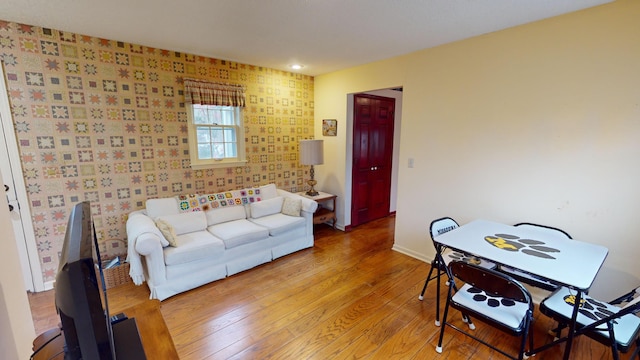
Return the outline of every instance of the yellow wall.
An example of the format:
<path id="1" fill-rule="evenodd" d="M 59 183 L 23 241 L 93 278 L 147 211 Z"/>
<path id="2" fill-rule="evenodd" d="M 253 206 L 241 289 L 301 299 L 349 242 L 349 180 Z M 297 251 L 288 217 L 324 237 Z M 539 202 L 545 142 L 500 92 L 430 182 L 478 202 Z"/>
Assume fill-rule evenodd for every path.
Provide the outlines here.
<path id="1" fill-rule="evenodd" d="M 315 94 L 316 98 L 315 117 L 315 134 L 322 134 L 321 127 L 322 119 L 337 119 L 338 128 L 336 136 L 319 136 L 324 142 L 324 164 L 316 167 L 316 178 L 318 182 L 318 188 L 324 191 L 339 195 L 337 199 L 337 214 L 339 226 L 350 225 L 350 201 L 349 197 L 350 191 L 351 164 L 350 160 L 352 151 L 350 118 L 346 112 L 348 104 L 348 94 L 374 90 L 393 88 L 402 85 L 405 71 L 402 61 L 398 57 L 389 60 L 323 75 L 315 78 Z"/>
<path id="2" fill-rule="evenodd" d="M 405 56 L 316 77 L 316 132 L 321 118 L 338 118 L 340 127 L 349 128 L 345 123 L 348 93 L 401 85 L 404 89 L 400 153 L 395 249 L 428 261 L 435 253 L 427 234 L 428 223 L 439 216 L 452 216 L 462 223 L 481 218 L 508 223 L 527 221 L 561 227 L 578 239 L 608 246 L 610 253 L 594 285 L 594 294 L 618 291 L 637 283 L 640 277 L 640 266 L 635 259 L 640 251 L 638 215 L 640 211 L 640 81 L 640 1 L 619 0 L 610 4 L 418 52 Z M 349 210 L 349 160 L 331 153 L 325 155 L 334 162 L 319 169 L 319 185 L 326 179 L 336 179 L 332 189 L 342 198 L 342 218 Z M 352 146 L 345 131 L 340 131 L 332 149 L 343 150 Z M 415 158 L 415 168 L 407 168 L 408 158 Z"/>

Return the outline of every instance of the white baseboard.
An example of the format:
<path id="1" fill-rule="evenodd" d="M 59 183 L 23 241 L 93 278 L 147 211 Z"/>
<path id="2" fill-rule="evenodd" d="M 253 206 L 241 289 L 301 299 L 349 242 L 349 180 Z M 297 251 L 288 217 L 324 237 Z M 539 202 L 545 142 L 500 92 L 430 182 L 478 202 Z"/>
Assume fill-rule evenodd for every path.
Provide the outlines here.
<path id="1" fill-rule="evenodd" d="M 42 291 L 46 291 L 54 289 L 55 280 L 54 282 L 53 280 L 44 283 L 44 290 Z"/>
<path id="2" fill-rule="evenodd" d="M 409 249 L 399 246 L 398 245 L 394 243 L 392 250 L 393 250 L 406 255 L 425 262 L 429 264 L 431 263 L 432 259 L 425 257 L 424 254 L 421 254 Z"/>

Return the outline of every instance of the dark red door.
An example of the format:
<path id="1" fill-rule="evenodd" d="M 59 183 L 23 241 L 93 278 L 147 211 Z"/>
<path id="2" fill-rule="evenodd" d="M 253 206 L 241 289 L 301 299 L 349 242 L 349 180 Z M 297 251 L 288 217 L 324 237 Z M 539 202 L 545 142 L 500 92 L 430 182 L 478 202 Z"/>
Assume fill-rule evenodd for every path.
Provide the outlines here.
<path id="1" fill-rule="evenodd" d="M 389 215 L 393 143 L 394 115 L 395 99 L 370 95 L 359 94 L 354 96 L 354 123 L 352 193 L 351 226 L 355 226 Z"/>

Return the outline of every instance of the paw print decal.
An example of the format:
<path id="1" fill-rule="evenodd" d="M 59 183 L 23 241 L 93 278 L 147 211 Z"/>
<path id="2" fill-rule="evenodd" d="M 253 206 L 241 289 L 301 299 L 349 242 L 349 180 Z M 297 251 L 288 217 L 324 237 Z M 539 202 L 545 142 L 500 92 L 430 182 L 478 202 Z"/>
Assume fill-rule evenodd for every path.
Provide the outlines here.
<path id="1" fill-rule="evenodd" d="M 511 307 L 515 305 L 515 301 L 511 299 L 491 297 L 487 295 L 484 291 L 475 287 L 471 287 L 467 289 L 467 293 L 468 292 L 476 295 L 473 295 L 473 300 L 479 302 L 486 302 L 488 306 L 494 308 L 502 306 Z"/>
<path id="2" fill-rule="evenodd" d="M 596 321 L 603 318 L 615 314 L 607 308 L 607 304 L 598 301 L 591 298 L 583 299 L 581 301 L 579 312 L 583 315 L 594 321 Z M 573 307 L 575 303 L 575 295 L 566 295 L 563 299 L 565 303 Z"/>
<path id="3" fill-rule="evenodd" d="M 456 260 L 457 261 L 462 261 L 467 263 L 476 265 L 480 265 L 481 261 L 480 259 L 474 256 L 470 256 L 470 255 L 455 251 L 453 251 L 445 255 L 446 256 L 452 261 Z"/>
<path id="4" fill-rule="evenodd" d="M 522 239 L 518 236 L 506 234 L 496 234 L 493 236 L 485 236 L 485 241 L 500 249 L 515 252 L 521 252 L 525 254 L 547 259 L 556 259 L 550 254 L 553 253 L 560 252 L 560 250 L 546 246 L 544 246 L 545 242 L 539 240 L 527 239 Z"/>

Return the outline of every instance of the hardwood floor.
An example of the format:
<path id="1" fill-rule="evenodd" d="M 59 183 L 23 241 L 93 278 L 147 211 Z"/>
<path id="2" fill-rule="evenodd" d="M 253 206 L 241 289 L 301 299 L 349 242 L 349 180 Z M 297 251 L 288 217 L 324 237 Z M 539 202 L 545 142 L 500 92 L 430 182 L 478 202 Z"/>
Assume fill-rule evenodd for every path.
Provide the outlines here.
<path id="1" fill-rule="evenodd" d="M 429 286 L 423 302 L 417 298 L 429 269 L 427 264 L 392 250 L 395 218 L 390 217 L 359 226 L 347 234 L 322 224 L 316 228 L 316 240 L 314 248 L 301 251 L 256 268 L 167 299 L 161 303 L 161 310 L 181 359 L 382 359 L 504 359 L 502 355 L 449 328 L 445 331 L 443 354 L 435 353 L 440 328 L 435 326 L 435 287 Z M 53 291 L 29 295 L 37 334 L 56 325 L 58 320 L 53 304 Z M 148 299 L 148 287 L 129 284 L 108 290 L 112 313 Z M 580 337 L 574 343 L 572 359 L 611 359 L 608 348 L 588 338 Z M 515 339 L 477 321 L 475 334 L 501 346 L 510 353 L 518 347 Z M 550 320 L 536 312 L 534 331 L 536 346 L 551 340 L 546 331 L 553 325 Z M 536 355 L 537 359 L 562 359 L 563 345 Z M 454 321 L 460 321 L 459 313 L 454 312 Z"/>

